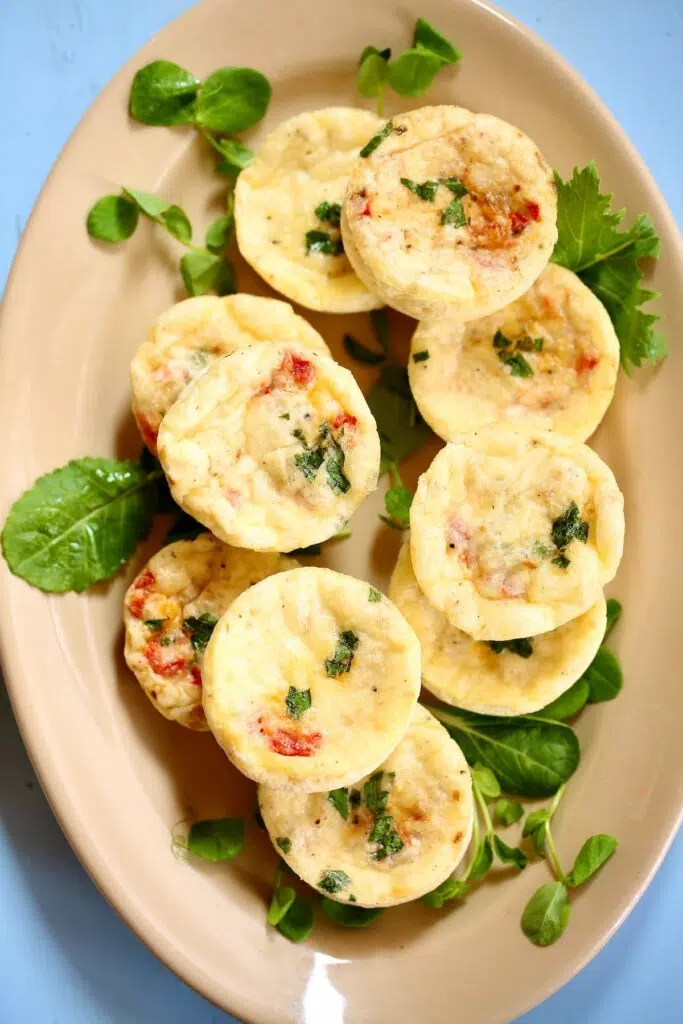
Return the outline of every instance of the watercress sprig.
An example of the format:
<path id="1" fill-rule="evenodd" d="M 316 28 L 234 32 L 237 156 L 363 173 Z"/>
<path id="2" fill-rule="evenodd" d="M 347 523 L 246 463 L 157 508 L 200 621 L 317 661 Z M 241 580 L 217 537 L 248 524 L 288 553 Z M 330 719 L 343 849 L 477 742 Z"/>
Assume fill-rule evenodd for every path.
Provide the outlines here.
<path id="1" fill-rule="evenodd" d="M 413 98 L 420 96 L 427 90 L 440 70 L 447 65 L 455 65 L 461 58 L 461 53 L 435 28 L 423 18 L 418 18 L 414 29 L 412 46 L 391 60 L 391 49 L 379 49 L 373 46 L 366 46 L 360 57 L 357 79 L 358 90 L 365 98 L 375 98 L 379 116 L 383 116 L 385 91 L 388 86 L 401 96 Z"/>
<path id="2" fill-rule="evenodd" d="M 231 193 L 229 194 L 226 213 L 216 218 L 208 228 L 204 248 L 192 243 L 192 225 L 184 210 L 152 193 L 124 187 L 119 195 L 106 195 L 97 200 L 88 213 L 86 223 L 88 233 L 93 239 L 107 243 L 119 243 L 131 237 L 137 226 L 140 214 L 164 229 L 189 250 L 180 259 L 179 268 L 185 287 L 191 296 L 201 295 L 212 289 L 221 295 L 234 293 L 236 289 L 233 266 L 224 253 L 232 237 L 234 222 Z"/>

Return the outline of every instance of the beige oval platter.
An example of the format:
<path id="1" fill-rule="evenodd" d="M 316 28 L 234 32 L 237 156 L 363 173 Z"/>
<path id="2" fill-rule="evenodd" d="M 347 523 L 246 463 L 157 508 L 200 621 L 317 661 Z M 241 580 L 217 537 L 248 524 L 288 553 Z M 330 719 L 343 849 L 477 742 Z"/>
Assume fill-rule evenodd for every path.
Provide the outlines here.
<path id="1" fill-rule="evenodd" d="M 241 814 L 251 819 L 254 789 L 232 769 L 210 736 L 181 729 L 157 715 L 124 666 L 120 611 L 125 585 L 155 546 L 152 539 L 120 577 L 83 595 L 45 596 L 2 570 L 1 616 L 4 664 L 14 710 L 43 787 L 72 845 L 104 894 L 143 940 L 181 977 L 220 1006 L 252 1024 L 398 1024 L 446 1024 L 456 1017 L 471 1024 L 503 1024 L 553 992 L 594 955 L 632 906 L 657 867 L 676 829 L 683 805 L 683 691 L 680 686 L 679 615 L 683 561 L 680 529 L 683 495 L 679 442 L 683 432 L 683 349 L 675 343 L 682 332 L 683 249 L 673 221 L 641 160 L 597 97 L 552 50 L 507 16 L 475 0 L 425 0 L 417 11 L 391 1 L 286 0 L 206 0 L 159 34 L 123 69 L 95 102 L 57 162 L 27 227 L 7 290 L 2 323 L 1 435 L 3 439 L 2 512 L 40 473 L 80 455 L 136 456 L 140 447 L 130 410 L 128 365 L 150 322 L 180 295 L 176 245 L 143 226 L 126 246 L 105 248 L 88 241 L 83 218 L 93 199 L 123 183 L 168 195 L 205 225 L 220 208 L 222 188 L 209 153 L 189 131 L 143 128 L 127 120 L 126 101 L 133 70 L 156 57 L 175 60 L 201 76 L 228 63 L 255 66 L 269 76 L 275 89 L 269 113 L 253 139 L 300 110 L 359 102 L 353 85 L 358 54 L 367 43 L 404 44 L 417 13 L 433 21 L 466 54 L 459 69 L 442 73 L 427 99 L 488 111 L 521 126 L 563 175 L 594 158 L 619 207 L 650 212 L 663 239 L 663 254 L 653 279 L 672 353 L 660 371 L 620 377 L 616 399 L 595 440 L 625 491 L 628 528 L 625 560 L 610 591 L 625 603 L 617 641 L 627 683 L 618 701 L 596 707 L 579 722 L 584 757 L 557 817 L 557 842 L 569 859 L 587 834 L 610 831 L 621 843 L 612 864 L 574 904 L 571 926 L 558 944 L 540 951 L 519 930 L 521 908 L 547 875 L 540 863 L 506 885 L 483 885 L 465 904 L 439 915 L 418 904 L 395 909 L 366 931 L 339 931 L 321 922 L 305 945 L 290 945 L 264 921 L 276 861 L 265 834 L 249 826 L 246 852 L 232 864 L 192 868 L 171 856 L 170 831 L 181 818 Z M 352 539 L 329 546 L 322 563 L 385 587 L 401 536 L 378 523 L 381 495 L 374 494 L 354 517 Z M 303 312 L 347 366 L 340 340 L 344 331 L 367 337 L 367 315 L 336 317 Z M 239 263 L 240 290 L 271 294 L 248 267 Z M 434 448 L 405 467 L 411 487 L 434 453 Z M 392 329 L 407 343 L 409 321 L 392 314 Z M 365 389 L 372 375 L 360 372 Z"/>

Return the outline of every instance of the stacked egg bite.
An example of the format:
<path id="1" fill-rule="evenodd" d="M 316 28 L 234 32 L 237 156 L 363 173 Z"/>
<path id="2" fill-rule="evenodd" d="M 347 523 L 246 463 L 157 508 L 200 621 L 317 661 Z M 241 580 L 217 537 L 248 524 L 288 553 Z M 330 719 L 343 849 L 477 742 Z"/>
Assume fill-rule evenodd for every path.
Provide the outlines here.
<path id="1" fill-rule="evenodd" d="M 498 118 L 444 106 L 411 111 L 385 124 L 366 112 L 337 107 L 298 115 L 276 128 L 236 183 L 236 237 L 244 257 L 271 286 L 302 306 L 330 313 L 358 312 L 388 305 L 418 320 L 411 343 L 408 377 L 419 412 L 446 444 L 420 479 L 410 514 L 410 534 L 398 557 L 387 596 L 364 581 L 323 568 L 302 567 L 288 552 L 334 537 L 378 484 L 381 445 L 376 423 L 353 374 L 333 360 L 325 339 L 285 301 L 248 295 L 194 298 L 178 304 L 159 317 L 132 361 L 133 411 L 144 441 L 160 461 L 175 502 L 207 530 L 194 540 L 171 543 L 151 559 L 126 592 L 126 660 L 157 710 L 187 728 L 210 730 L 234 766 L 259 785 L 259 805 L 274 847 L 300 877 L 336 901 L 377 908 L 416 899 L 454 872 L 467 849 L 473 824 L 472 782 L 462 751 L 418 700 L 421 683 L 446 704 L 491 716 L 536 712 L 569 688 L 591 663 L 605 632 L 604 586 L 616 573 L 624 541 L 623 499 L 609 467 L 585 444 L 613 397 L 619 361 L 618 341 L 604 308 L 575 275 L 549 262 L 557 238 L 553 173 L 532 140 Z"/>

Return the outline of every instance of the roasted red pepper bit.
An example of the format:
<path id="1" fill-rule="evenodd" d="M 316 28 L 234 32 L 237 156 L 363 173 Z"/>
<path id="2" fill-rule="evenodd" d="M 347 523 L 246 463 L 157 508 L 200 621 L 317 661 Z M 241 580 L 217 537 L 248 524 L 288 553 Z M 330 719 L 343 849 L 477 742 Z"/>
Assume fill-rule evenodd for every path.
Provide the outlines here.
<path id="1" fill-rule="evenodd" d="M 158 638 L 154 637 L 145 646 L 143 654 L 151 668 L 156 674 L 165 677 L 173 676 L 183 673 L 187 670 L 187 660 L 183 657 L 175 656 L 171 645 L 165 648 L 160 645 Z"/>
<path id="2" fill-rule="evenodd" d="M 156 581 L 153 574 L 150 570 L 146 569 L 135 580 L 128 597 L 127 601 L 128 607 L 132 615 L 138 619 L 142 617 L 146 600 L 154 586 Z"/>
<path id="3" fill-rule="evenodd" d="M 348 426 L 351 428 L 355 428 L 357 424 L 357 418 L 349 413 L 343 412 L 335 417 L 331 422 L 332 429 L 337 430 L 341 429 L 343 427 Z"/>
<path id="4" fill-rule="evenodd" d="M 267 737 L 269 749 L 283 756 L 290 756 L 311 757 L 319 748 L 322 741 L 322 734 L 318 732 L 303 732 L 298 730 L 293 726 L 279 726 L 273 727 L 260 716 L 258 723 L 261 734 Z"/>
<path id="5" fill-rule="evenodd" d="M 158 429 L 153 427 L 145 417 L 135 413 L 135 418 L 144 443 L 151 453 L 156 456 L 157 454 L 157 443 Z"/>
<path id="6" fill-rule="evenodd" d="M 203 682 L 201 672 L 199 667 L 195 665 L 191 669 L 190 675 L 190 679 L 191 683 L 198 686 L 202 686 Z"/>
<path id="7" fill-rule="evenodd" d="M 580 374 L 592 371 L 598 364 L 600 360 L 598 355 L 595 353 L 587 353 L 583 352 L 577 361 L 576 368 L 576 372 Z"/>

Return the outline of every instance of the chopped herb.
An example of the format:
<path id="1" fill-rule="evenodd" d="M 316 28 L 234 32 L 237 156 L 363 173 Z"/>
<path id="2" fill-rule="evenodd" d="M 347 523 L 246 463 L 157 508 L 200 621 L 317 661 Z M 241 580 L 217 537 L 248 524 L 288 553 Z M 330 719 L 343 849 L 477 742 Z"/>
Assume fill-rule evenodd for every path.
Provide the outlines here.
<path id="1" fill-rule="evenodd" d="M 469 225 L 469 219 L 466 214 L 460 198 L 454 198 L 446 208 L 442 212 L 440 223 L 443 225 L 451 225 L 457 228 L 463 227 Z"/>
<path id="2" fill-rule="evenodd" d="M 174 643 L 174 639 L 171 636 L 165 635 L 160 638 L 159 643 L 161 647 L 167 647 Z"/>
<path id="3" fill-rule="evenodd" d="M 342 870 L 325 870 L 322 874 L 317 887 L 332 895 L 338 893 L 349 885 L 351 881 L 350 877 Z"/>
<path id="4" fill-rule="evenodd" d="M 189 631 L 191 644 L 194 650 L 200 653 L 204 652 L 210 639 L 218 619 L 208 611 L 197 617 L 189 617 L 183 621 L 184 628 Z"/>
<path id="5" fill-rule="evenodd" d="M 551 531 L 553 540 L 556 546 L 560 551 L 566 547 L 572 539 L 576 539 L 585 544 L 588 538 L 589 528 L 588 522 L 581 520 L 577 504 L 573 500 L 565 513 L 553 521 Z"/>
<path id="6" fill-rule="evenodd" d="M 336 493 L 346 493 L 350 488 L 350 483 L 343 471 L 345 460 L 345 456 L 343 451 L 339 444 L 330 436 L 327 459 L 325 464 L 328 485 Z"/>
<path id="7" fill-rule="evenodd" d="M 428 350 L 423 350 L 412 354 L 413 362 L 417 363 L 427 361 L 429 358 L 429 354 Z"/>
<path id="8" fill-rule="evenodd" d="M 144 621 L 144 625 L 149 629 L 155 632 L 157 632 L 161 630 L 166 619 L 150 619 Z"/>
<path id="9" fill-rule="evenodd" d="M 292 845 L 292 840 L 288 837 L 278 837 L 276 840 L 276 844 L 281 851 L 286 855 L 290 853 Z"/>
<path id="10" fill-rule="evenodd" d="M 376 603 L 381 601 L 382 596 L 381 592 L 373 587 L 371 585 L 369 589 L 368 600 L 371 603 Z"/>
<path id="11" fill-rule="evenodd" d="M 375 816 L 382 815 L 385 811 L 389 795 L 389 788 L 383 789 L 384 784 L 390 787 L 394 780 L 394 773 L 385 772 L 381 770 L 372 775 L 363 786 L 363 797 L 368 808 Z"/>
<path id="12" fill-rule="evenodd" d="M 541 338 L 534 341 L 527 337 L 522 337 L 514 342 L 504 335 L 502 331 L 497 330 L 493 339 L 493 345 L 498 351 L 498 356 L 502 363 L 509 367 L 512 376 L 527 378 L 534 375 L 534 370 L 521 353 L 524 351 L 529 352 L 533 350 L 540 351 L 543 343 Z"/>
<path id="13" fill-rule="evenodd" d="M 497 349 L 506 349 L 512 346 L 513 342 L 503 334 L 502 330 L 496 330 L 493 340 L 493 346 Z"/>
<path id="14" fill-rule="evenodd" d="M 342 787 L 329 792 L 327 799 L 335 808 L 343 819 L 347 821 L 349 814 L 349 793 L 348 788 Z"/>
<path id="15" fill-rule="evenodd" d="M 244 848 L 244 821 L 239 818 L 223 818 L 198 821 L 191 826 L 187 840 L 187 849 L 195 855 L 209 861 L 216 862 L 232 859 Z"/>
<path id="16" fill-rule="evenodd" d="M 453 177 L 442 180 L 442 183 L 454 194 L 456 198 L 461 198 L 470 193 L 467 187 L 457 178 Z"/>
<path id="17" fill-rule="evenodd" d="M 292 436 L 294 437 L 307 447 L 307 442 L 304 434 L 302 428 L 295 428 L 292 432 Z"/>
<path id="18" fill-rule="evenodd" d="M 329 233 L 317 230 L 311 230 L 306 233 L 306 253 L 320 253 L 328 255 L 337 256 L 341 255 L 344 251 L 343 243 L 341 239 L 333 239 Z"/>
<path id="19" fill-rule="evenodd" d="M 277 927 L 281 934 L 293 942 L 303 941 L 309 937 L 313 929 L 314 913 L 311 901 L 303 897 L 295 896 L 285 913 L 279 921 Z M 288 897 L 294 891 L 290 889 L 280 889 L 279 893 L 286 893 Z"/>
<path id="20" fill-rule="evenodd" d="M 315 215 L 320 221 L 329 223 L 334 227 L 339 227 L 342 208 L 340 203 L 330 203 L 324 200 L 315 208 Z"/>
<path id="21" fill-rule="evenodd" d="M 348 905 L 357 903 L 356 898 L 352 893 L 348 897 L 348 903 L 342 903 L 323 897 L 321 901 L 321 908 L 325 916 L 336 924 L 346 927 L 353 928 L 364 927 L 373 922 L 384 912 L 383 908 L 366 908 Z"/>
<path id="22" fill-rule="evenodd" d="M 400 180 L 402 185 L 421 199 L 428 202 L 433 203 L 439 186 L 439 182 L 435 180 L 428 180 L 422 183 L 418 183 L 408 178 L 401 178 Z"/>
<path id="23" fill-rule="evenodd" d="M 536 338 L 533 342 L 534 347 L 535 351 L 540 352 L 543 348 L 543 338 Z"/>
<path id="24" fill-rule="evenodd" d="M 295 463 L 297 467 L 303 474 L 308 481 L 314 480 L 318 470 L 323 463 L 325 454 L 322 447 L 317 447 L 295 455 Z"/>
<path id="25" fill-rule="evenodd" d="M 379 861 L 398 852 L 405 846 L 396 828 L 394 819 L 389 815 L 377 817 L 368 842 L 377 844 L 377 849 L 371 854 L 372 860 Z"/>
<path id="26" fill-rule="evenodd" d="M 325 659 L 324 665 L 328 677 L 337 677 L 350 671 L 351 665 L 354 657 L 354 653 L 359 643 L 359 639 L 357 635 L 349 630 L 340 632 L 334 654 L 332 658 Z"/>
<path id="27" fill-rule="evenodd" d="M 361 150 L 359 155 L 362 159 L 369 157 L 393 131 L 393 123 L 390 119 L 377 134 L 373 136 Z"/>
<path id="28" fill-rule="evenodd" d="M 290 686 L 287 694 L 285 700 L 287 711 L 290 717 L 294 719 L 300 719 L 304 713 L 310 708 L 312 704 L 311 693 L 310 689 L 304 690 L 297 690 L 294 686 Z"/>
<path id="29" fill-rule="evenodd" d="M 356 789 L 351 789 L 349 792 L 349 803 L 351 807 L 356 808 L 360 806 L 361 800 L 361 792 Z"/>
<path id="30" fill-rule="evenodd" d="M 283 420 L 290 420 L 290 414 L 288 413 L 282 413 L 279 418 Z"/>
<path id="31" fill-rule="evenodd" d="M 559 568 L 564 570 L 569 566 L 570 560 L 564 554 L 560 553 L 551 560 L 552 564 L 556 565 Z"/>
<path id="32" fill-rule="evenodd" d="M 499 355 L 503 362 L 510 370 L 511 376 L 525 378 L 530 377 L 534 375 L 534 370 L 522 354 L 519 352 L 513 355 L 506 355 L 500 352 Z"/>
<path id="33" fill-rule="evenodd" d="M 489 641 L 488 645 L 497 655 L 507 650 L 525 659 L 529 658 L 533 653 L 532 638 L 519 638 L 505 641 Z"/>

